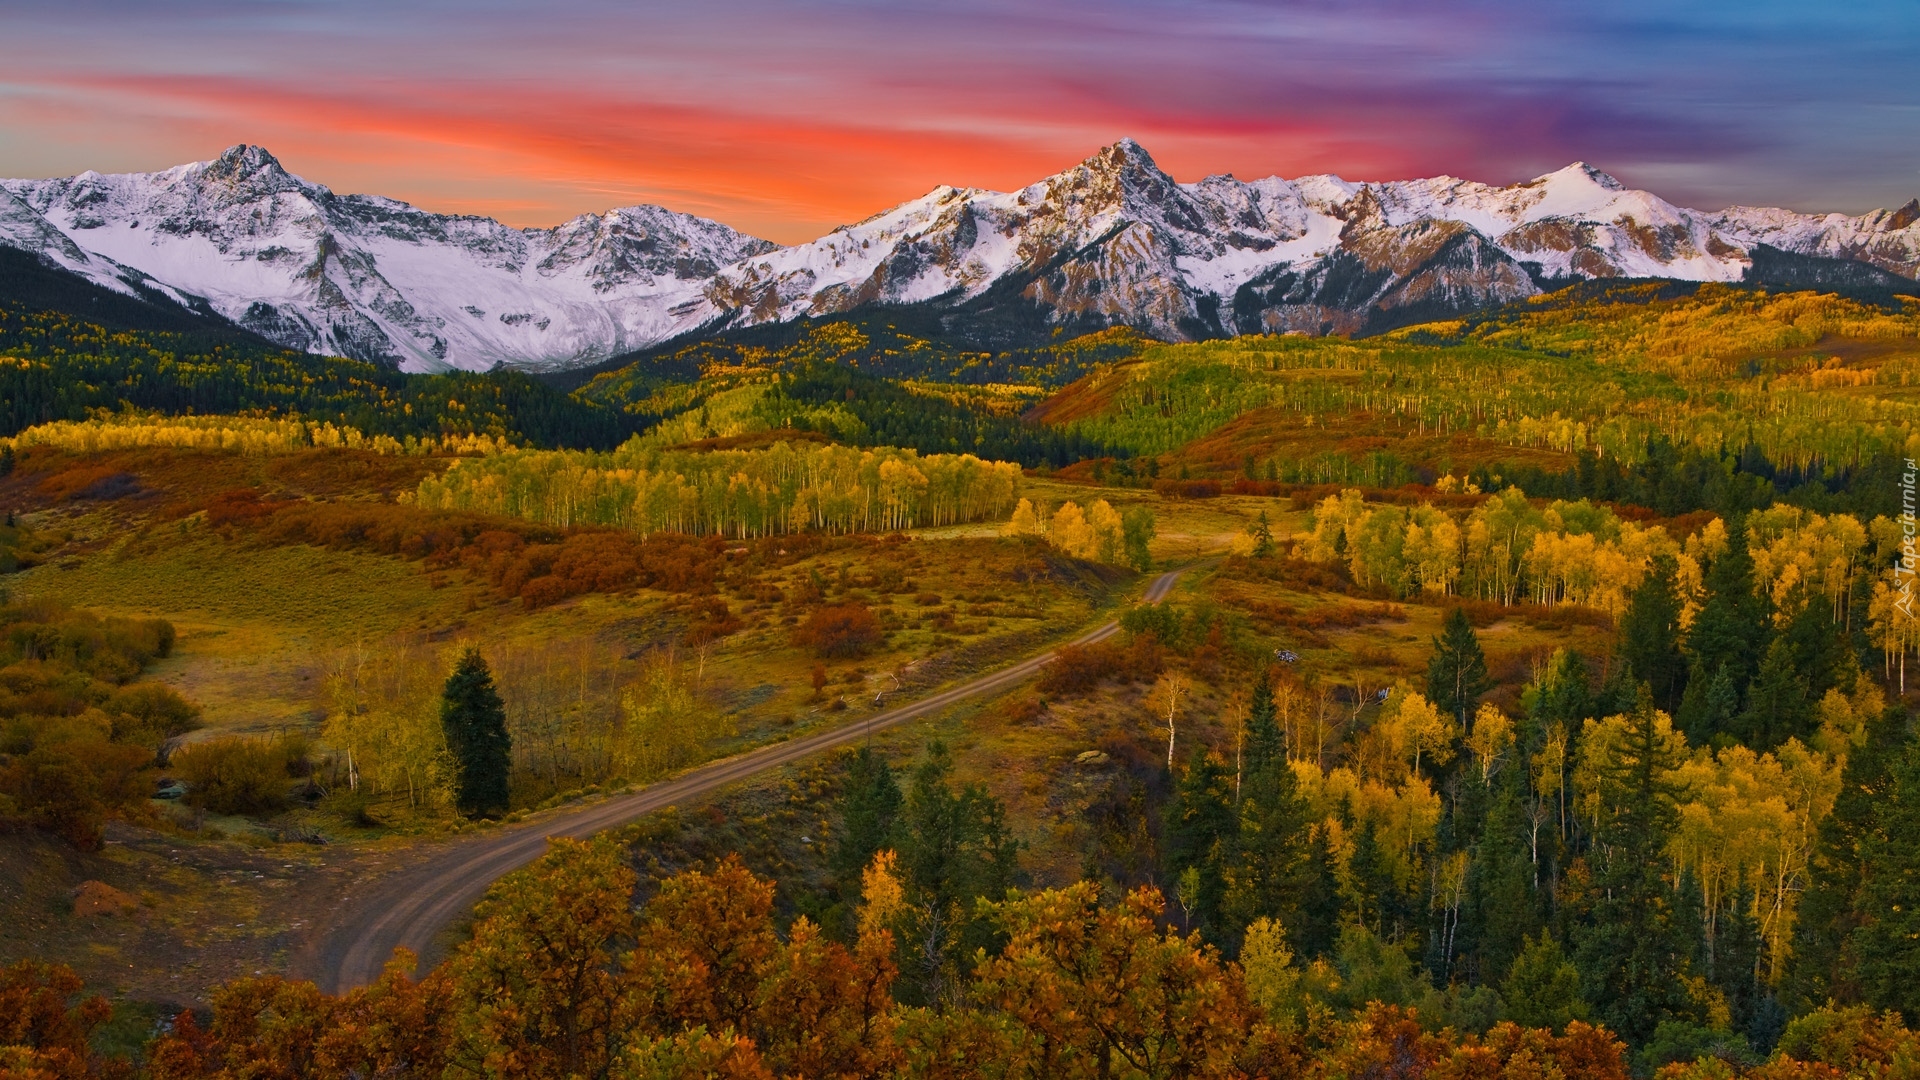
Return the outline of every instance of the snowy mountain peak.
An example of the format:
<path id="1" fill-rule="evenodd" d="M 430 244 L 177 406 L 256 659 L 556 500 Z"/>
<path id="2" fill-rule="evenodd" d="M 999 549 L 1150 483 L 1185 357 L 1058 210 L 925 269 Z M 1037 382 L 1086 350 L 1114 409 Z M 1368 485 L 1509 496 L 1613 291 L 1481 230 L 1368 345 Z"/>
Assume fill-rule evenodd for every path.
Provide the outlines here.
<path id="1" fill-rule="evenodd" d="M 203 175 L 213 181 L 231 182 L 252 180 L 265 174 L 264 179 L 276 182 L 285 179 L 293 179 L 276 157 L 263 147 L 247 144 L 238 144 L 229 148 L 213 160 L 204 164 Z"/>
<path id="2" fill-rule="evenodd" d="M 380 196 L 340 195 L 288 172 L 266 148 L 242 143 L 209 161 L 148 173 L 0 181 L 0 242 L 115 290 L 153 289 L 211 309 L 282 344 L 399 364 L 410 369 L 583 366 L 693 331 L 835 314 L 874 304 L 936 307 L 951 330 L 1000 341 L 1125 323 L 1168 338 L 1255 332 L 1359 332 L 1522 298 L 1565 279 L 1625 276 L 1737 281 L 1749 273 L 1760 244 L 1799 256 L 1861 264 L 1849 274 L 1920 276 L 1920 201 L 1858 217 L 1736 207 L 1711 215 L 1678 207 L 1581 162 L 1508 187 L 1449 177 L 1358 184 L 1330 175 L 1240 181 L 1226 174 L 1180 184 L 1134 139 L 1121 139 L 1056 174 L 1009 193 L 947 185 L 806 244 L 783 248 L 709 220 L 645 204 L 583 215 L 549 228 L 516 229 L 483 217 L 436 214 Z"/>
<path id="3" fill-rule="evenodd" d="M 1609 191 L 1624 191 L 1626 187 L 1613 176 L 1583 161 L 1576 161 L 1560 169 L 1535 178 L 1531 183 L 1550 187 L 1573 184 L 1594 186 Z"/>

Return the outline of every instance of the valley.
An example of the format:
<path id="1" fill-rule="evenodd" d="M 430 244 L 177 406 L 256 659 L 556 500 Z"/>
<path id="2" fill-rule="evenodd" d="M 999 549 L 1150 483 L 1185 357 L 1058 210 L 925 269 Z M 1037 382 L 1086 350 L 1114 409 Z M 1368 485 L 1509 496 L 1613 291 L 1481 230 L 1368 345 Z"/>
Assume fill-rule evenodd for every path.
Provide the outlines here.
<path id="1" fill-rule="evenodd" d="M 1335 1075 L 1382 1038 L 1422 1039 L 1423 1055 L 1513 1055 L 1524 1037 L 1576 1076 L 1767 1074 L 1826 1028 L 1906 1007 L 1878 898 L 1906 840 L 1864 807 L 1913 793 L 1905 663 L 1920 626 L 1900 604 L 1902 478 L 1920 440 L 1909 383 L 1920 352 L 1917 300 L 1673 281 L 1583 284 L 1363 337 L 1247 334 L 1184 342 L 1113 327 L 1020 346 L 929 336 L 905 309 L 740 328 L 569 373 L 416 373 L 289 350 L 215 326 L 102 325 L 62 310 L 0 309 L 0 376 L 12 425 L 0 450 L 0 649 L 0 870 L 24 887 L 1 898 L 0 962 L 55 961 L 108 1000 L 90 1045 L 149 1063 L 198 1047 L 256 1064 L 283 1052 L 234 1034 L 263 1021 L 345 1032 L 339 1054 L 400 1053 L 343 1017 L 417 1015 L 431 1041 L 481 1038 L 439 1027 L 570 963 L 589 963 L 661 1045 L 801 1061 L 782 1016 L 760 1005 L 732 1015 L 737 1043 L 703 1044 L 679 1011 L 722 961 L 661 975 L 646 958 L 705 948 L 701 919 L 729 920 L 768 953 L 732 974 L 770 1002 L 802 954 L 834 971 L 832 1008 L 888 1018 L 850 1050 L 908 1075 L 960 1024 L 970 1051 L 1007 1064 L 1036 1061 L 1008 964 L 1085 949 L 1181 974 L 1152 1017 L 1212 1000 L 1216 1026 L 1150 1036 L 1229 1063 L 1206 1075 Z M 501 738 L 487 758 L 462 741 L 465 684 Z M 539 937 L 564 954 L 550 969 L 494 948 Z M 208 1019 L 210 1039 L 162 1024 L 186 1008 Z"/>

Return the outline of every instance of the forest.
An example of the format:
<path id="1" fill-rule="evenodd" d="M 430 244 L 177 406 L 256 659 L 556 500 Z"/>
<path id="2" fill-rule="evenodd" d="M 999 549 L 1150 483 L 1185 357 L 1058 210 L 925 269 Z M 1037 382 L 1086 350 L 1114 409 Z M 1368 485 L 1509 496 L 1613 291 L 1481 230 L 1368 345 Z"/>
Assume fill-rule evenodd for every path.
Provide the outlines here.
<path id="1" fill-rule="evenodd" d="M 240 335 L 224 338 L 186 331 L 114 330 L 58 312 L 30 311 L 0 301 L 0 434 L 10 436 L 26 428 L 56 421 L 83 421 L 96 412 L 132 410 L 174 415 L 256 413 L 299 418 L 402 441 L 451 436 L 486 436 L 535 446 L 608 448 L 625 440 L 652 418 L 621 413 L 555 390 L 529 375 L 504 369 L 484 374 L 407 375 L 373 363 L 289 351 Z"/>
<path id="2" fill-rule="evenodd" d="M 1100 368 L 1035 411 L 1039 420 L 1138 455 L 1166 455 L 1249 413 L 1271 409 L 1327 429 L 1326 441 L 1340 442 L 1346 420 L 1362 416 L 1406 439 L 1463 435 L 1487 444 L 1465 466 L 1526 457 L 1522 450 L 1573 455 L 1585 450 L 1633 469 L 1656 442 L 1713 454 L 1750 447 L 1774 467 L 1814 479 L 1864 467 L 1878 458 L 1905 458 L 1916 433 L 1914 407 L 1905 394 L 1920 358 L 1913 345 L 1920 317 L 1910 302 L 1891 310 L 1830 295 L 1764 292 L 1706 285 L 1685 296 L 1634 303 L 1550 296 L 1472 324 L 1434 324 L 1361 340 L 1266 337 L 1147 348 L 1136 359 Z M 1248 476 L 1308 482 L 1299 454 L 1273 460 L 1256 448 Z"/>
<path id="3" fill-rule="evenodd" d="M 608 454 L 525 451 L 461 460 L 440 476 L 422 481 L 414 500 L 422 507 L 517 517 L 559 526 L 612 525 L 647 534 L 660 531 L 748 538 L 814 530 L 829 532 L 883 532 L 1001 518 L 1012 508 L 1021 473 L 1012 463 L 984 461 L 970 454 L 922 456 L 913 451 L 780 442 L 757 450 L 661 450 L 636 441 Z"/>
<path id="4" fill-rule="evenodd" d="M 103 860 L 139 829 L 183 847 L 383 851 L 508 826 L 750 747 L 849 722 L 1115 622 L 1111 637 L 1061 649 L 1030 684 L 730 794 L 658 814 L 501 879 L 442 963 L 336 996 L 270 972 L 223 982 L 132 1036 L 72 970 L 30 959 L 1 972 L 0 1070 L 27 1076 L 849 1076 L 1806 1078 L 1916 1076 L 1920 1018 L 1920 742 L 1907 707 L 1906 658 L 1920 649 L 1903 494 L 1917 435 L 1906 389 L 1920 327 L 1910 305 L 1745 289 L 1620 286 L 1361 340 L 1271 337 L 1165 346 L 1120 331 L 1021 355 L 962 349 L 870 315 L 678 347 L 557 387 L 520 376 L 402 376 L 363 365 L 8 312 L 2 345 L 27 403 L 0 455 L 10 599 L 0 614 L 0 830 Z M 257 561 L 319 597 L 299 636 L 143 587 L 150 572 L 211 581 Z M 287 640 L 294 723 L 235 725 L 233 650 Z M 402 612 L 373 633 L 330 611 L 383 588 Z M 1168 601 L 1133 603 L 1152 572 L 1187 570 Z M 84 587 L 99 611 L 53 598 Z"/>

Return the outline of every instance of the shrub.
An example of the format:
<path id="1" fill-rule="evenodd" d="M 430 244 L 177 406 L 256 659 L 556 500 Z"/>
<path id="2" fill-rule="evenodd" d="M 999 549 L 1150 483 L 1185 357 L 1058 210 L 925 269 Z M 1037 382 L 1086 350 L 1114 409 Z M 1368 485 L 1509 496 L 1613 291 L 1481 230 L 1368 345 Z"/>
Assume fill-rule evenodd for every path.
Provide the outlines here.
<path id="1" fill-rule="evenodd" d="M 1064 645 L 1043 669 L 1039 681 L 1041 692 L 1052 694 L 1080 694 L 1089 692 L 1107 680 L 1138 682 L 1156 677 L 1164 667 L 1158 644 L 1151 635 L 1136 635 L 1124 647 L 1110 640 L 1084 646 Z"/>
<path id="2" fill-rule="evenodd" d="M 1088 692 L 1112 675 L 1119 665 L 1119 650 L 1108 641 L 1083 646 L 1071 645 L 1062 646 L 1042 670 L 1038 685 L 1043 692 L 1051 694 L 1075 694 Z"/>
<path id="3" fill-rule="evenodd" d="M 27 752 L 10 757 L 0 768 L 0 825 L 11 821 L 49 831 L 82 850 L 97 850 L 102 846 L 104 822 L 110 813 L 139 804 L 145 797 L 144 769 L 152 763 L 152 753 L 144 748 L 111 743 L 102 738 L 73 737 L 72 723 L 63 731 L 45 738 Z"/>
<path id="4" fill-rule="evenodd" d="M 134 683 L 115 692 L 101 708 L 113 718 L 112 737 L 114 741 L 152 747 L 158 747 L 168 740 L 198 728 L 201 709 L 164 684 L 149 681 Z"/>
<path id="5" fill-rule="evenodd" d="M 796 630 L 795 639 L 797 644 L 810 649 L 823 658 L 860 656 L 872 650 L 882 639 L 877 619 L 866 605 L 857 601 L 815 608 Z"/>
<path id="6" fill-rule="evenodd" d="M 171 766 L 190 785 L 186 798 L 191 805 L 220 814 L 261 814 L 279 811 L 287 806 L 288 775 L 294 749 L 287 741 L 236 737 L 204 741 L 182 748 L 173 755 Z"/>

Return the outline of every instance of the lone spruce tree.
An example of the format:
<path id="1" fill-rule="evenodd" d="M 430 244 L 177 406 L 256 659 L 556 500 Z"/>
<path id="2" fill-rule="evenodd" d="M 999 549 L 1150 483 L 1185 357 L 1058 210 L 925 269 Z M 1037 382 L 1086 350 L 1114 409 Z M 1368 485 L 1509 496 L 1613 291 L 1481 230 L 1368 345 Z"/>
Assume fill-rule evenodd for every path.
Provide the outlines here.
<path id="1" fill-rule="evenodd" d="M 1454 716 L 1456 724 L 1463 730 L 1480 698 L 1490 687 L 1484 655 L 1464 608 L 1456 607 L 1447 615 L 1441 635 L 1433 639 L 1434 652 L 1429 664 L 1428 679 L 1428 699 L 1439 709 Z"/>
<path id="2" fill-rule="evenodd" d="M 467 648 L 443 689 L 441 717 L 446 738 L 457 765 L 457 808 L 469 817 L 501 813 L 508 808 L 511 739 L 506 729 L 504 705 L 496 689 L 486 663 L 477 648 Z"/>

